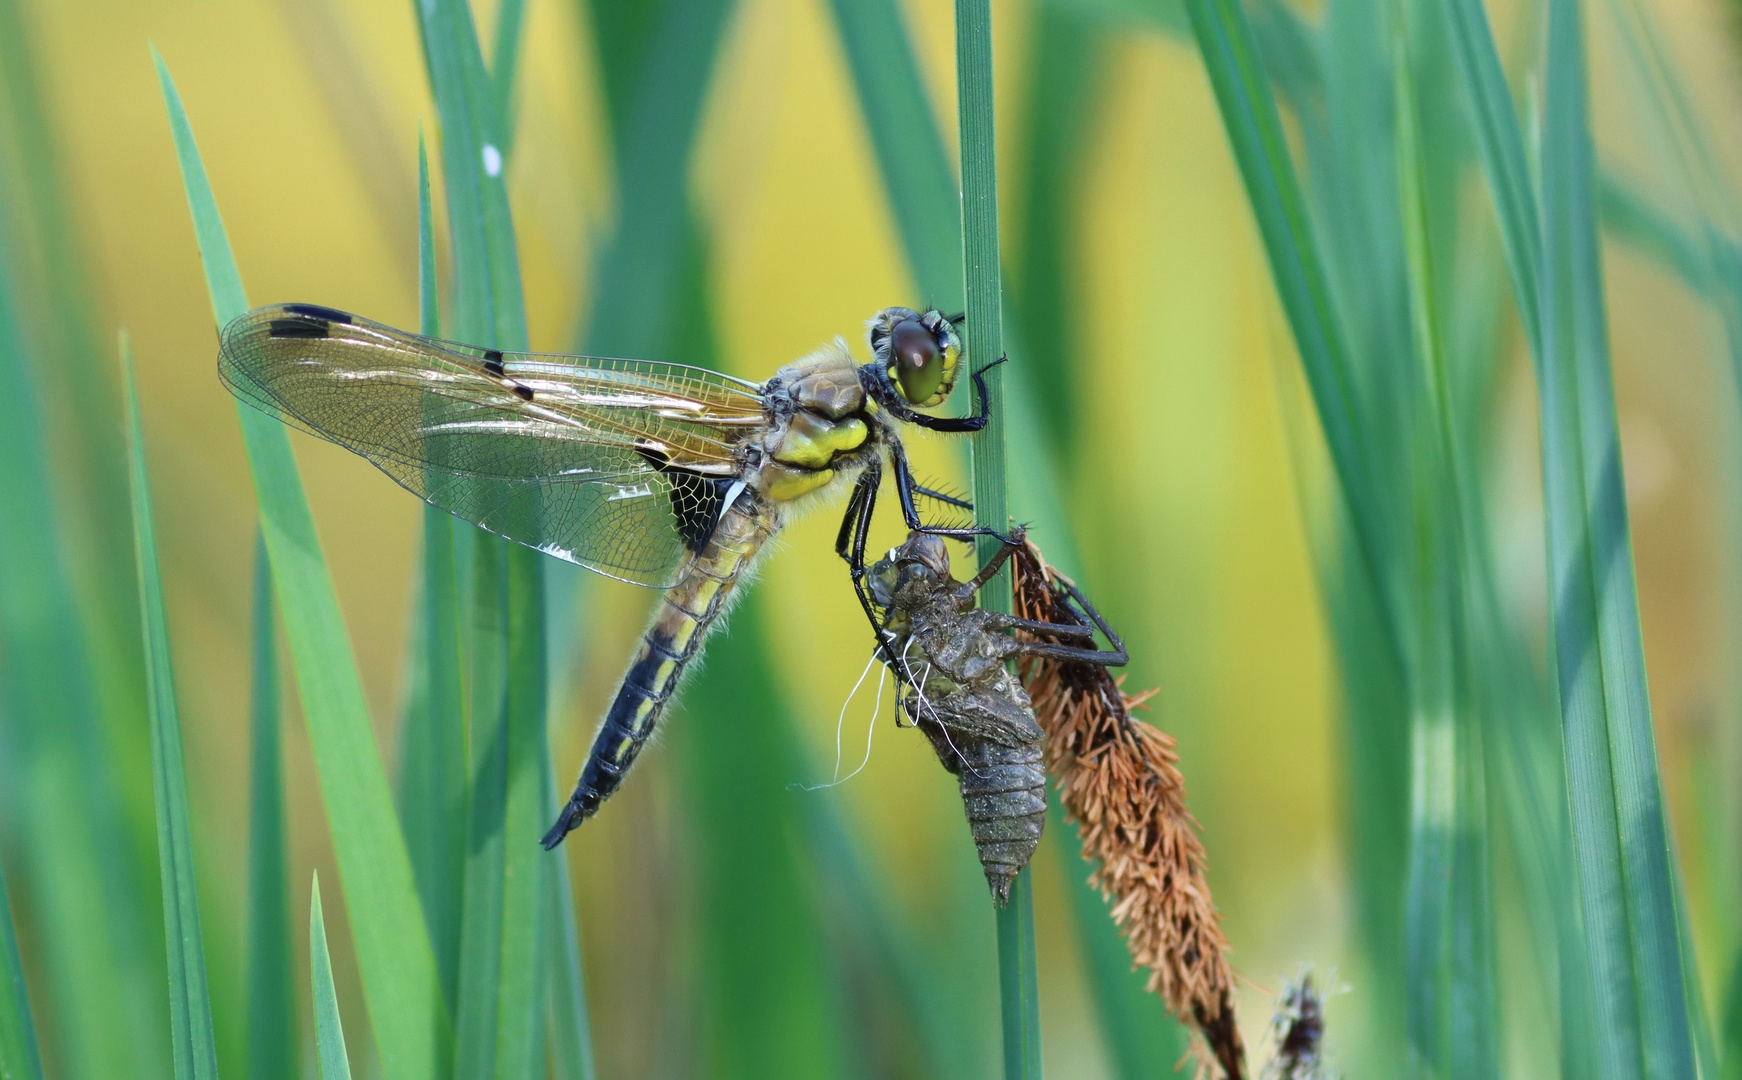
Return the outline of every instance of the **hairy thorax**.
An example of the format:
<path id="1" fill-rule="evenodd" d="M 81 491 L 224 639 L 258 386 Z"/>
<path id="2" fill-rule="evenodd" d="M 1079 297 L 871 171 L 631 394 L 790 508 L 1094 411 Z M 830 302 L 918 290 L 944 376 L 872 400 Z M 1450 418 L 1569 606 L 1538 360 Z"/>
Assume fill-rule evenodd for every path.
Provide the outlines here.
<path id="1" fill-rule="evenodd" d="M 783 368 L 762 387 L 768 411 L 768 431 L 761 441 L 745 448 L 744 474 L 749 485 L 770 503 L 785 510 L 813 497 L 826 497 L 847 483 L 880 451 L 882 426 L 874 403 L 867 396 L 845 343 L 838 340 Z"/>

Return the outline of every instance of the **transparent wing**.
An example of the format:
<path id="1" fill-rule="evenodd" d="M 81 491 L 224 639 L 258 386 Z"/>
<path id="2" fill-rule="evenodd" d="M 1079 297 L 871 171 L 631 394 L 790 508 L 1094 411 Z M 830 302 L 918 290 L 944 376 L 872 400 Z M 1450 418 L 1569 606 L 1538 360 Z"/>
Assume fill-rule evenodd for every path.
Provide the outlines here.
<path id="1" fill-rule="evenodd" d="M 220 377 L 238 398 L 290 424 L 359 453 L 419 496 L 493 532 L 623 580 L 655 586 L 668 585 L 687 545 L 705 540 L 736 471 L 735 447 L 765 423 L 758 387 L 702 368 L 643 361 L 496 352 L 414 335 L 327 308 L 292 304 L 257 309 L 228 324 L 221 333 Z"/>

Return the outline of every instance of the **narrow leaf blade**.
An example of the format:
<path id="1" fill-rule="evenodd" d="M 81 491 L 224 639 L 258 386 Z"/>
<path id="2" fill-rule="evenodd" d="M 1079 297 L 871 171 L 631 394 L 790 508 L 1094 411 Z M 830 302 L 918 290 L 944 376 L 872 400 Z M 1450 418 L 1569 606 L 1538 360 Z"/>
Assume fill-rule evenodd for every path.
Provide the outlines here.
<path id="1" fill-rule="evenodd" d="M 166 940 L 168 949 L 172 1048 L 177 1080 L 217 1080 L 217 1062 L 201 934 L 186 781 L 163 595 L 129 344 L 123 335 L 121 347 L 136 560 L 144 641 Z"/>
<path id="2" fill-rule="evenodd" d="M 419 1080 L 445 1072 L 448 1022 L 409 859 L 372 729 L 347 634 L 284 426 L 239 403 L 238 408 L 278 598 L 313 746 L 374 1030 L 386 1080 Z M 157 67 L 217 322 L 221 325 L 245 312 L 246 299 L 185 111 L 164 63 L 157 57 Z"/>

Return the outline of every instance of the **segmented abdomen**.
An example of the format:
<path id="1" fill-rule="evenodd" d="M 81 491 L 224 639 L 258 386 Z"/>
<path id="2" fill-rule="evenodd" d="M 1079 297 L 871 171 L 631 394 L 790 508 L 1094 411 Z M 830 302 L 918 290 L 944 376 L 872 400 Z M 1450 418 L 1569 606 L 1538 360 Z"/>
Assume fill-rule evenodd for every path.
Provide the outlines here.
<path id="1" fill-rule="evenodd" d="M 1038 846 L 1045 820 L 1045 770 L 1040 742 L 1011 746 L 983 740 L 964 745 L 957 743 L 960 764 L 959 783 L 968 821 L 989 886 L 1000 906 L 1008 900 L 1009 890 L 1018 872 L 1027 864 Z"/>
<path id="2" fill-rule="evenodd" d="M 726 608 L 757 553 L 776 530 L 771 518 L 755 511 L 756 501 L 748 493 L 723 513 L 705 549 L 693 559 L 661 601 L 600 728 L 573 794 L 542 842 L 548 850 L 588 817 L 614 792 L 652 734 L 664 708 L 676 691 L 688 663 L 699 653 L 705 637 Z"/>

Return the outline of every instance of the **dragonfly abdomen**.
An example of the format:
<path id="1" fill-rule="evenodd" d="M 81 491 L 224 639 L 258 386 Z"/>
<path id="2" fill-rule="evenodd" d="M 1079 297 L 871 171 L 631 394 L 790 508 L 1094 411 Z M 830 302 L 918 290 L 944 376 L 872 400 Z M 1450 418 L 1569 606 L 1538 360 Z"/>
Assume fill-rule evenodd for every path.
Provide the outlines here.
<path id="1" fill-rule="evenodd" d="M 618 786 L 655 730 L 665 706 L 676 693 L 689 662 L 700 653 L 704 639 L 728 608 L 738 586 L 744 582 L 756 556 L 778 527 L 771 516 L 761 511 L 759 501 L 747 492 L 723 513 L 706 547 L 690 561 L 677 582 L 664 595 L 599 730 L 573 795 L 542 842 L 545 848 L 553 848 L 569 832 L 593 815 Z"/>
<path id="2" fill-rule="evenodd" d="M 987 881 L 998 902 L 1002 905 L 1019 870 L 1028 863 L 1037 848 L 1045 821 L 1045 772 L 1041 744 L 1037 741 L 1011 747 L 990 741 L 973 741 L 956 747 L 959 754 L 959 784 L 968 822 Z"/>

